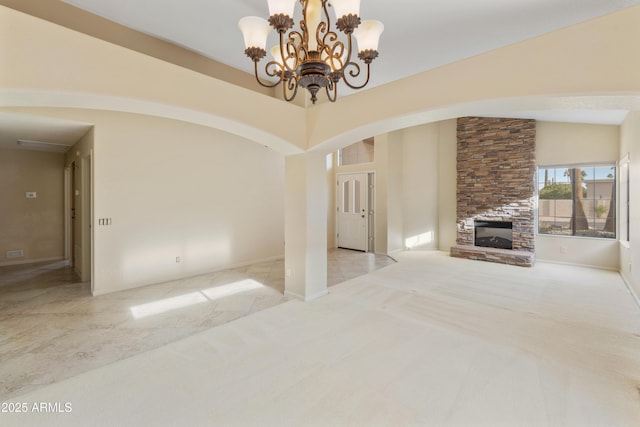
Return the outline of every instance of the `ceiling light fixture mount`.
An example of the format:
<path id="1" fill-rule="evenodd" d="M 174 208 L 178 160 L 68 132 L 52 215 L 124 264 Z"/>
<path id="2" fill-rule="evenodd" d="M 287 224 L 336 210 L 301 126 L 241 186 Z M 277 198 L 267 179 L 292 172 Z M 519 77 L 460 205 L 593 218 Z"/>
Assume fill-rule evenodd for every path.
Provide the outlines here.
<path id="1" fill-rule="evenodd" d="M 302 19 L 299 30 L 290 30 L 294 27 L 293 13 L 296 0 L 268 0 L 268 4 L 270 16 L 268 21 L 260 17 L 250 16 L 243 18 L 239 21 L 239 26 L 244 35 L 245 53 L 254 63 L 254 71 L 258 83 L 265 87 L 275 87 L 282 82 L 283 96 L 286 101 L 293 101 L 300 86 L 310 91 L 312 104 L 317 101 L 317 93 L 324 88 L 330 101 L 335 102 L 337 98 L 337 87 L 340 80 L 353 89 L 361 89 L 368 84 L 370 76 L 370 64 L 378 55 L 378 43 L 385 26 L 379 21 L 361 21 L 359 16 L 360 0 L 299 0 L 302 6 Z M 267 54 L 265 48 L 270 26 L 279 34 L 279 44 L 270 49 L 274 60 L 267 62 L 264 68 L 265 74 L 276 82 L 260 79 L 258 64 Z M 366 75 L 362 73 L 361 65 L 352 58 L 353 43 L 352 37 L 356 39 L 359 48 L 358 57 L 366 66 Z M 329 6 L 335 10 L 336 28 L 345 35 L 346 41 L 341 40 L 337 33 L 331 29 L 331 20 L 328 10 Z"/>

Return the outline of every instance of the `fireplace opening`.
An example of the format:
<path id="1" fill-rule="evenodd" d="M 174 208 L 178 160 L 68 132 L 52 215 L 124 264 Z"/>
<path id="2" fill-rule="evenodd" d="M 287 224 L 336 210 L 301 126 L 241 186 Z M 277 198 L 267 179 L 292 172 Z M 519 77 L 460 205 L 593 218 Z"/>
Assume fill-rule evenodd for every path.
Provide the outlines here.
<path id="1" fill-rule="evenodd" d="M 475 237 L 474 242 L 476 246 L 485 247 L 505 249 L 512 249 L 512 222 L 504 221 L 474 221 L 474 225 Z"/>

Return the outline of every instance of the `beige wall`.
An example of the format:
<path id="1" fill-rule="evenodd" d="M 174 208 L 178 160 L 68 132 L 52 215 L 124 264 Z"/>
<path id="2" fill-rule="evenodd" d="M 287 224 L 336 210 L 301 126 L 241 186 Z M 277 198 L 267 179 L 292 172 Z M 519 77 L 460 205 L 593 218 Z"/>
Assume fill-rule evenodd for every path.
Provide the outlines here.
<path id="1" fill-rule="evenodd" d="M 388 133 L 387 160 L 388 173 L 387 178 L 387 198 L 386 202 L 387 212 L 387 253 L 391 255 L 404 249 L 404 242 L 403 205 L 404 198 L 403 187 L 403 139 L 402 130 Z"/>
<path id="2" fill-rule="evenodd" d="M 0 223 L 0 265 L 6 265 L 44 260 L 62 259 L 64 255 L 64 236 L 63 205 L 64 195 L 63 176 L 64 154 L 18 149 L 0 149 Z M 16 258 L 6 258 L 6 251 L 24 250 L 24 257 Z M 36 199 L 26 199 L 26 192 L 36 192 Z"/>
<path id="3" fill-rule="evenodd" d="M 13 112 L 77 120 L 94 124 L 93 140 L 94 258 L 94 294 L 101 294 L 166 281 L 253 262 L 283 257 L 284 250 L 284 158 L 281 154 L 250 141 L 218 130 L 173 120 L 134 114 L 90 110 L 21 108 Z M 112 218 L 112 226 L 100 226 L 97 218 Z M 75 157 L 75 151 L 70 151 L 67 161 Z M 84 148 L 79 146 L 81 160 L 85 154 Z M 60 157 L 60 175 L 63 161 Z"/>
<path id="4" fill-rule="evenodd" d="M 457 123 L 455 119 L 439 122 L 438 163 L 438 249 L 444 251 L 449 251 L 451 247 L 455 245 L 457 236 L 456 213 L 457 163 L 456 165 L 457 151 Z"/>
<path id="5" fill-rule="evenodd" d="M 130 114 L 102 113 L 95 116 L 95 218 L 107 217 L 113 219 L 113 225 L 95 227 L 96 255 L 101 260 L 95 279 L 97 293 L 143 285 L 202 273 L 241 264 L 280 257 L 284 255 L 284 157 L 274 151 L 239 137 L 220 131 L 177 121 Z"/>
<path id="6" fill-rule="evenodd" d="M 544 122 L 538 121 L 536 125 L 536 159 L 538 166 L 568 165 L 582 163 L 614 163 L 618 160 L 619 152 L 619 126 L 609 125 L 598 125 Z"/>
<path id="7" fill-rule="evenodd" d="M 402 248 L 419 249 L 434 249 L 438 247 L 438 161 L 439 123 L 433 123 L 405 129 L 402 132 L 402 210 L 403 236 Z"/>
<path id="8" fill-rule="evenodd" d="M 619 156 L 619 149 L 620 133 L 619 126 L 537 122 L 536 129 L 536 159 L 538 166 L 567 165 L 579 163 L 616 163 Z M 614 240 L 593 238 L 562 236 L 536 235 L 536 259 L 541 260 L 592 266 L 617 270 L 620 264 L 619 257 L 618 242 Z"/>
<path id="9" fill-rule="evenodd" d="M 620 152 L 623 159 L 628 153 L 630 160 L 629 164 L 630 184 L 629 190 L 630 194 L 630 214 L 629 218 L 630 226 L 630 240 L 628 244 L 620 244 L 620 270 L 624 278 L 634 291 L 636 298 L 640 297 L 640 111 L 632 111 L 627 116 L 621 127 Z M 638 302 L 640 305 L 640 298 Z"/>
<path id="10" fill-rule="evenodd" d="M 147 55 L 153 56 L 171 63 L 262 93 L 270 94 L 274 91 L 256 84 L 253 74 L 240 72 L 236 69 L 184 48 L 129 28 L 59 0 L 0 0 L 0 4 L 38 17 L 66 27 Z"/>

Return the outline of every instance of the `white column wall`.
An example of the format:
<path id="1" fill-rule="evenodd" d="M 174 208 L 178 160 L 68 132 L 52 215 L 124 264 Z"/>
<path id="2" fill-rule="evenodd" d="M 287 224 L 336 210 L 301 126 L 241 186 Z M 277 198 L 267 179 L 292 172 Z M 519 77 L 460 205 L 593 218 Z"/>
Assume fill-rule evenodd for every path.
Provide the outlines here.
<path id="1" fill-rule="evenodd" d="M 317 151 L 285 157 L 285 294 L 308 301 L 327 294 L 327 202 L 326 155 Z"/>

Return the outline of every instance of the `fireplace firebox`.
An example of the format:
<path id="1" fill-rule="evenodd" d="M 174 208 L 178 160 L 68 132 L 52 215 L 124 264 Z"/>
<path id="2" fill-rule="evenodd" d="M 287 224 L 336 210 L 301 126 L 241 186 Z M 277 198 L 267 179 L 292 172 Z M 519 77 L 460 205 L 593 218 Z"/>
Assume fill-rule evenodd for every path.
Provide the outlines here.
<path id="1" fill-rule="evenodd" d="M 512 233 L 512 222 L 506 221 L 474 221 L 474 242 L 475 246 L 505 249 L 512 249 L 512 244 L 513 240 Z"/>

